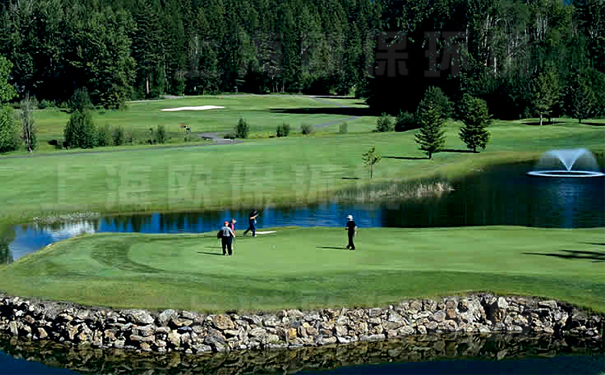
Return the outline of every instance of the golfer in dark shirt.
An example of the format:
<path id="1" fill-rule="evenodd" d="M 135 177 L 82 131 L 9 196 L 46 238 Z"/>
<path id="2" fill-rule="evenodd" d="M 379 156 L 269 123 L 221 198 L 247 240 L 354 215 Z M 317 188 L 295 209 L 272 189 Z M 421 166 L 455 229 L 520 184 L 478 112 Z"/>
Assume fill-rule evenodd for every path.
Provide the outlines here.
<path id="1" fill-rule="evenodd" d="M 352 215 L 348 215 L 347 220 L 348 218 L 348 221 L 345 228 L 348 232 L 348 242 L 347 249 L 355 250 L 355 246 L 353 241 L 356 231 L 357 228 Z"/>
<path id="2" fill-rule="evenodd" d="M 223 255 L 227 255 L 226 249 L 228 251 L 229 256 L 232 256 L 232 246 L 235 235 L 233 231 L 230 226 L 228 221 L 224 221 L 224 225 L 221 229 L 222 235 L 221 239 L 222 245 Z"/>
<path id="3" fill-rule="evenodd" d="M 249 218 L 249 228 L 244 232 L 244 236 L 246 236 L 249 231 L 253 231 L 252 232 L 253 237 L 256 237 L 256 230 L 255 226 L 256 222 L 256 218 L 258 217 L 258 212 L 255 210 L 254 210 L 250 213 Z"/>

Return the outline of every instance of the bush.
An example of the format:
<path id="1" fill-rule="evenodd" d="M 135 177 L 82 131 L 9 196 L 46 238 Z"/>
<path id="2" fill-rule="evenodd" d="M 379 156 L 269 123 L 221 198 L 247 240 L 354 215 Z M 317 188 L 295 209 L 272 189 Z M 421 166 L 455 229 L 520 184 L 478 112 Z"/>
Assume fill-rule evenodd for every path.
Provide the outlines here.
<path id="1" fill-rule="evenodd" d="M 125 133 L 123 128 L 119 126 L 118 126 L 113 129 L 112 135 L 113 143 L 116 146 L 120 146 L 124 144 L 125 142 Z"/>
<path id="2" fill-rule="evenodd" d="M 276 130 L 276 133 L 277 137 L 286 137 L 289 135 L 291 128 L 290 130 L 290 125 L 286 123 L 283 124 L 278 126 Z"/>
<path id="3" fill-rule="evenodd" d="M 377 132 L 386 132 L 393 131 L 394 129 L 393 123 L 389 115 L 385 113 L 382 113 L 381 117 L 377 120 L 376 129 Z"/>
<path id="4" fill-rule="evenodd" d="M 312 134 L 314 130 L 312 126 L 307 124 L 302 124 L 301 127 L 301 132 L 303 135 L 307 135 Z"/>
<path id="5" fill-rule="evenodd" d="M 240 118 L 237 125 L 235 129 L 235 134 L 236 138 L 240 138 L 244 139 L 248 137 L 250 129 L 250 128 L 247 122 L 242 118 Z"/>
<path id="6" fill-rule="evenodd" d="M 126 134 L 125 132 L 125 144 L 131 145 L 134 144 L 134 140 L 133 136 L 131 132 L 127 132 Z"/>
<path id="7" fill-rule="evenodd" d="M 64 130 L 65 142 L 68 148 L 93 148 L 96 143 L 96 134 L 92 117 L 92 116 L 88 110 L 83 113 L 79 111 L 76 111 L 72 113 L 69 121 Z"/>
<path id="8" fill-rule="evenodd" d="M 56 140 L 57 139 L 53 139 L 49 141 L 48 140 L 48 144 L 54 147 L 56 148 L 54 149 L 62 149 L 62 143 L 64 142 L 60 141 Z"/>
<path id="9" fill-rule="evenodd" d="M 18 130 L 14 120 L 13 110 L 9 105 L 5 105 L 0 107 L 0 153 L 2 153 L 16 150 L 19 146 Z"/>
<path id="10" fill-rule="evenodd" d="M 230 133 L 225 134 L 223 138 L 226 139 L 230 139 L 232 140 L 236 138 L 236 134 L 234 132 L 230 132 Z"/>
<path id="11" fill-rule="evenodd" d="M 348 123 L 345 121 L 339 125 L 339 133 L 342 134 L 347 134 L 348 132 Z"/>
<path id="12" fill-rule="evenodd" d="M 48 101 L 44 99 L 38 103 L 38 108 L 41 109 L 45 109 L 49 107 L 50 105 Z"/>
<path id="13" fill-rule="evenodd" d="M 410 112 L 401 112 L 396 116 L 395 127 L 395 132 L 401 132 L 409 130 L 416 129 L 420 127 L 419 122 L 415 114 Z"/>
<path id="14" fill-rule="evenodd" d="M 97 143 L 96 141 L 97 146 L 102 147 L 110 146 L 112 141 L 111 132 L 111 130 L 108 125 L 102 125 L 104 126 L 100 126 L 97 130 Z"/>
<path id="15" fill-rule="evenodd" d="M 166 142 L 167 140 L 166 133 L 165 129 L 163 125 L 158 125 L 158 126 L 155 133 L 155 142 L 161 144 L 167 143 Z"/>

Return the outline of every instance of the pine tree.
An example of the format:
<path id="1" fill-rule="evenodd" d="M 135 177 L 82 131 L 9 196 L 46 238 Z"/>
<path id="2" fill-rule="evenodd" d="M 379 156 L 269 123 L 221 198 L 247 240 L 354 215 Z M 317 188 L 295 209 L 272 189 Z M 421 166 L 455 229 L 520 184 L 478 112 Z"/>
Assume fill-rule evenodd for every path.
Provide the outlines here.
<path id="1" fill-rule="evenodd" d="M 491 122 L 491 118 L 488 112 L 487 104 L 484 100 L 465 94 L 462 101 L 462 120 L 464 124 L 459 133 L 461 139 L 473 152 L 477 152 L 478 147 L 484 149 L 489 141 L 490 135 L 487 129 Z"/>
<path id="2" fill-rule="evenodd" d="M 595 94 L 590 86 L 583 77 L 579 77 L 571 89 L 571 94 L 572 106 L 571 110 L 573 118 L 577 118 L 580 124 L 583 119 L 589 118 L 593 115 L 596 102 Z"/>
<path id="3" fill-rule="evenodd" d="M 426 153 L 429 159 L 432 159 L 432 155 L 442 149 L 445 143 L 445 138 L 443 126 L 442 112 L 432 103 L 430 102 L 425 105 L 420 107 L 419 114 L 419 118 L 421 125 L 419 132 L 415 134 L 415 142 L 420 145 L 420 149 Z"/>
<path id="4" fill-rule="evenodd" d="M 0 153 L 2 153 L 16 150 L 18 146 L 18 139 L 12 107 L 6 103 L 17 95 L 16 94 L 12 86 L 9 84 L 8 79 L 13 64 L 2 56 L 0 56 Z"/>

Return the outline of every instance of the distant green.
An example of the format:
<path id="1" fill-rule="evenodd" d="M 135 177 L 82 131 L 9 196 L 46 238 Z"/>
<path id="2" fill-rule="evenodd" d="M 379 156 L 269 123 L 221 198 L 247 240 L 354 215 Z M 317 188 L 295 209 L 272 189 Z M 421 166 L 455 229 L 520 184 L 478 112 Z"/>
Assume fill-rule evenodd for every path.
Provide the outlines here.
<path id="1" fill-rule="evenodd" d="M 378 306 L 397 302 L 403 298 L 441 296 L 477 291 L 538 296 L 554 298 L 605 313 L 605 278 L 602 253 L 605 235 L 602 229 L 541 229 L 517 227 L 470 227 L 441 229 L 413 229 L 361 228 L 356 239 L 357 251 L 345 250 L 346 234 L 342 228 L 278 228 L 274 234 L 260 234 L 255 238 L 238 236 L 233 257 L 223 257 L 214 233 L 199 235 L 168 235 L 112 234 L 92 235 L 66 240 L 21 259 L 0 271 L 1 289 L 12 294 L 72 301 L 80 304 L 109 306 L 114 308 L 183 309 L 206 311 L 245 311 L 338 306 Z"/>

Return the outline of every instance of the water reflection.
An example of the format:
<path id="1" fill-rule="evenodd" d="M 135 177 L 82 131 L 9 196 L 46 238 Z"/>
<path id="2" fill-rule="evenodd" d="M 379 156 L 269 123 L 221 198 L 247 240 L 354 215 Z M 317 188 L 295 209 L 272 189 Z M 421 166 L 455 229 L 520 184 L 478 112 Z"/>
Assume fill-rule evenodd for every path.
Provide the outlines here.
<path id="1" fill-rule="evenodd" d="M 9 244 L 14 240 L 16 236 L 14 228 L 4 228 L 0 227 L 0 264 L 8 264 L 12 262 L 13 258 L 11 250 Z"/>
<path id="2" fill-rule="evenodd" d="M 228 353 L 198 356 L 181 354 L 176 352 L 164 354 L 136 353 L 124 351 L 66 347 L 49 342 L 29 342 L 0 336 L 0 350 L 17 358 L 25 358 L 55 367 L 70 369 L 80 373 L 93 374 L 174 374 L 178 373 L 197 374 L 220 374 L 295 373 L 303 371 L 314 371 L 340 369 L 339 373 L 349 373 L 355 366 L 391 363 L 422 362 L 427 370 L 444 369 L 442 360 L 461 366 L 469 372 L 485 373 L 487 361 L 516 360 L 515 373 L 530 373 L 524 366 L 526 360 L 539 357 L 556 358 L 565 355 L 574 355 L 567 365 L 582 364 L 585 373 L 596 373 L 603 368 L 602 361 L 594 360 L 603 356 L 603 343 L 597 340 L 592 341 L 573 338 L 556 338 L 551 336 L 531 337 L 516 335 L 462 336 L 450 335 L 446 336 L 428 336 L 410 337 L 404 340 L 318 348 L 305 348 L 277 351 L 240 351 Z M 372 374 L 390 374 L 388 367 L 372 367 Z M 592 362 L 592 368 L 584 367 Z"/>
<path id="3" fill-rule="evenodd" d="M 605 226 L 605 178 L 539 178 L 527 176 L 526 172 L 534 167 L 529 163 L 503 166 L 451 182 L 454 190 L 439 197 L 376 204 L 344 203 L 327 203 L 302 207 L 280 208 L 259 208 L 258 228 L 286 226 L 328 226 L 335 227 L 344 225 L 347 215 L 352 214 L 359 227 L 437 227 L 491 225 L 517 225 L 521 226 L 571 228 Z M 51 243 L 83 233 L 110 232 L 175 233 L 189 232 L 198 233 L 217 230 L 225 219 L 235 218 L 238 222 L 236 229 L 241 230 L 246 229 L 249 209 L 242 210 L 172 213 L 156 213 L 109 217 L 48 225 L 36 224 L 22 225 L 15 228 L 15 237 L 4 237 L 3 242 L 8 241 L 12 258 L 17 259 Z"/>

